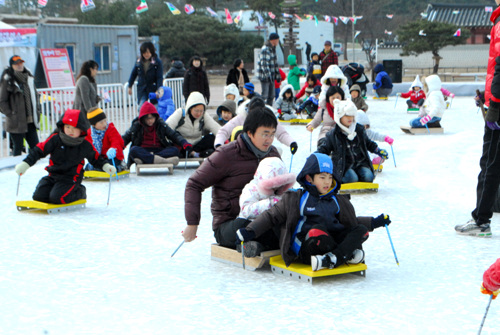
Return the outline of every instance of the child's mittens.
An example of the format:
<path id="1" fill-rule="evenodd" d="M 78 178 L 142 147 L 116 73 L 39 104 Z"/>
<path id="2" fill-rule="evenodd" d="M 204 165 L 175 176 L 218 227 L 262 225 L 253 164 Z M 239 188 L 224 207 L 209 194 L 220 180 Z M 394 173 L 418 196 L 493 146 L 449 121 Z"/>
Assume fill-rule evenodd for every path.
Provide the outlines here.
<path id="1" fill-rule="evenodd" d="M 252 240 L 255 238 L 255 233 L 252 231 L 250 231 L 245 228 L 240 228 L 242 229 L 237 230 L 236 234 L 237 236 L 238 244 L 242 242 L 242 241 L 245 242 Z"/>
<path id="2" fill-rule="evenodd" d="M 117 171 L 116 168 L 108 163 L 105 163 L 103 166 L 103 171 L 107 173 L 111 176 L 115 174 L 116 174 Z"/>
<path id="3" fill-rule="evenodd" d="M 483 282 L 480 289 L 481 293 L 489 295 L 493 295 L 493 300 L 496 299 L 496 298 L 500 292 L 500 290 L 492 291 L 489 290 L 484 287 L 484 283 Z"/>
<path id="4" fill-rule="evenodd" d="M 388 159 L 389 157 L 387 151 L 383 149 L 377 148 L 376 152 L 374 153 L 376 154 L 384 159 Z"/>
<path id="5" fill-rule="evenodd" d="M 282 110 L 281 109 L 277 109 L 278 114 L 281 116 L 282 114 Z"/>
<path id="6" fill-rule="evenodd" d="M 426 115 L 424 116 L 420 119 L 420 123 L 423 125 L 425 125 L 432 119 L 430 115 Z"/>
<path id="7" fill-rule="evenodd" d="M 149 99 L 152 100 L 156 100 L 157 98 L 157 96 L 155 92 L 151 92 L 150 94 L 149 92 Z"/>
<path id="8" fill-rule="evenodd" d="M 31 166 L 27 163 L 23 161 L 22 162 L 16 165 L 15 168 L 15 172 L 20 176 L 24 174 L 30 167 Z"/>
<path id="9" fill-rule="evenodd" d="M 455 96 L 455 94 L 451 93 L 450 93 L 449 97 L 452 98 L 456 97 Z"/>
<path id="10" fill-rule="evenodd" d="M 110 148 L 106 153 L 106 155 L 108 158 L 109 159 L 114 159 L 116 156 L 116 149 L 114 148 Z"/>
<path id="11" fill-rule="evenodd" d="M 294 155 L 296 152 L 298 148 L 298 146 L 296 142 L 294 142 L 290 144 L 290 150 L 292 155 Z"/>
<path id="12" fill-rule="evenodd" d="M 394 139 L 390 138 L 392 137 L 386 136 L 384 140 L 384 141 L 390 145 L 392 145 L 394 141 Z"/>
<path id="13" fill-rule="evenodd" d="M 398 92 L 397 94 L 396 92 L 396 96 L 400 97 L 401 95 L 402 94 Z"/>
<path id="14" fill-rule="evenodd" d="M 193 149 L 193 148 L 192 144 L 186 141 L 182 144 L 183 149 L 187 152 L 190 153 Z"/>
<path id="15" fill-rule="evenodd" d="M 389 225 L 391 222 L 389 215 L 385 214 L 382 214 L 375 218 L 372 218 L 372 229 L 374 229 L 385 226 L 385 225 Z"/>

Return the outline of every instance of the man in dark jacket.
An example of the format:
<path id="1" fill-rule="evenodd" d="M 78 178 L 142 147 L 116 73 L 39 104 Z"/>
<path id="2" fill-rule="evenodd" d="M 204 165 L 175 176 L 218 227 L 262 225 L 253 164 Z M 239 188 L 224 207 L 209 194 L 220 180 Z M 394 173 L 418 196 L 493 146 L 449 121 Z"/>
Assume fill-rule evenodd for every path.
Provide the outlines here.
<path id="1" fill-rule="evenodd" d="M 165 76 L 165 79 L 174 78 L 180 78 L 184 77 L 186 70 L 183 63 L 182 62 L 178 57 L 172 57 L 171 67 Z"/>
<path id="2" fill-rule="evenodd" d="M 219 244 L 226 247 L 235 248 L 236 236 L 236 231 L 248 222 L 236 219 L 240 211 L 239 198 L 245 185 L 252 180 L 260 161 L 267 157 L 279 157 L 277 150 L 272 144 L 275 134 L 277 122 L 273 112 L 267 108 L 260 106 L 249 112 L 243 127 L 243 133 L 234 141 L 220 147 L 210 156 L 202 164 L 187 181 L 185 192 L 185 216 L 187 224 L 183 231 L 184 240 L 189 243 L 195 239 L 200 219 L 201 192 L 212 186 L 212 198 L 211 209 L 213 217 L 212 226 L 216 240 Z"/>

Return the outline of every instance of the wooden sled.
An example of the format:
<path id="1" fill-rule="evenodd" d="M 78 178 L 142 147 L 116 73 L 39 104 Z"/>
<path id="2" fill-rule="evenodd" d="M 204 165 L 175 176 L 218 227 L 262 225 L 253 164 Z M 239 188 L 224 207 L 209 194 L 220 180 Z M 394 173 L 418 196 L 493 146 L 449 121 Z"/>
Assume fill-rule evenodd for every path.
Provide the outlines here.
<path id="1" fill-rule="evenodd" d="M 380 97 L 374 96 L 373 99 L 376 100 L 388 100 L 388 97 Z"/>
<path id="2" fill-rule="evenodd" d="M 331 276 L 348 273 L 358 273 L 364 277 L 366 276 L 366 271 L 367 267 L 364 263 L 348 265 L 346 264 L 333 269 L 324 269 L 317 271 L 313 271 L 310 265 L 299 263 L 293 263 L 287 268 L 280 254 L 277 256 L 271 257 L 269 262 L 273 273 L 285 276 L 297 280 L 307 282 L 311 284 L 313 283 L 313 279 L 318 278 Z"/>
<path id="3" fill-rule="evenodd" d="M 441 134 L 444 132 L 444 128 L 440 127 L 433 127 L 425 128 L 427 127 L 421 128 L 413 128 L 409 126 L 400 126 L 401 130 L 405 133 L 414 135 L 419 134 Z"/>
<path id="4" fill-rule="evenodd" d="M 136 173 L 138 176 L 141 172 L 141 169 L 168 169 L 170 174 L 173 174 L 173 169 L 174 165 L 172 164 L 136 164 Z"/>
<path id="5" fill-rule="evenodd" d="M 192 158 L 181 158 L 177 167 L 184 167 L 185 163 L 188 162 L 186 163 L 194 162 L 198 162 L 200 166 L 202 164 L 205 158 L 199 157 L 200 158 L 196 158 L 190 157 Z"/>
<path id="6" fill-rule="evenodd" d="M 16 206 L 19 211 L 44 211 L 50 214 L 58 213 L 77 209 L 81 208 L 85 208 L 86 204 L 86 199 L 81 199 L 74 202 L 66 204 L 53 204 L 36 201 L 32 200 L 20 201 L 16 201 Z"/>
<path id="7" fill-rule="evenodd" d="M 228 264 L 236 266 L 242 268 L 242 254 L 237 252 L 236 250 L 220 246 L 217 244 L 211 244 L 211 259 L 217 261 Z M 260 254 L 260 256 L 249 258 L 245 257 L 245 269 L 247 270 L 254 271 L 260 268 L 269 263 L 269 259 L 273 256 L 279 255 L 281 250 L 272 250 L 270 251 L 265 251 Z"/>
<path id="8" fill-rule="evenodd" d="M 419 108 L 408 108 L 407 111 L 408 114 L 418 114 L 419 112 Z"/>
<path id="9" fill-rule="evenodd" d="M 93 170 L 89 171 L 85 171 L 84 174 L 84 178 L 90 180 L 109 180 L 110 176 L 108 173 L 102 171 L 98 171 Z M 124 170 L 122 171 L 117 173 L 110 177 L 116 179 L 117 176 L 118 178 L 119 179 L 129 178 L 130 171 L 128 170 Z"/>
<path id="10" fill-rule="evenodd" d="M 378 192 L 379 186 L 380 185 L 376 183 L 362 182 L 356 182 L 354 183 L 350 183 L 342 184 L 339 193 L 355 193 L 374 192 Z"/>
<path id="11" fill-rule="evenodd" d="M 307 124 L 313 120 L 311 119 L 303 119 L 295 118 L 297 119 L 286 120 L 288 121 L 283 120 L 279 120 L 280 123 L 289 124 Z"/>

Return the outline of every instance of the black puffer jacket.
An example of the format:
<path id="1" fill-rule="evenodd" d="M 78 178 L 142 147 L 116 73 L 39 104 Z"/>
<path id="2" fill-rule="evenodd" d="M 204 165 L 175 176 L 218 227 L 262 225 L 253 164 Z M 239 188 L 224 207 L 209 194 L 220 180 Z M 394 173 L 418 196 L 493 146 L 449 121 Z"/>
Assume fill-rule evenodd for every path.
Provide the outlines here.
<path id="1" fill-rule="evenodd" d="M 238 82 L 239 76 L 239 70 L 235 68 L 232 68 L 229 72 L 227 77 L 226 80 L 226 85 L 228 85 L 232 83 L 236 85 L 238 87 L 239 80 Z M 241 73 L 242 73 L 244 79 L 244 83 L 246 83 L 250 82 L 247 72 L 245 69 L 242 69 Z"/>
<path id="2" fill-rule="evenodd" d="M 183 94 L 186 100 L 187 100 L 190 94 L 195 91 L 202 93 L 206 100 L 208 105 L 210 98 L 210 92 L 208 78 L 206 73 L 203 69 L 201 64 L 199 67 L 194 67 L 193 64 L 194 57 L 190 60 L 189 67 L 184 76 L 183 89 Z"/>
<path id="3" fill-rule="evenodd" d="M 184 77 L 186 70 L 182 61 L 178 60 L 176 62 L 175 60 L 172 66 L 169 70 L 165 76 L 166 79 L 171 78 L 180 78 Z"/>

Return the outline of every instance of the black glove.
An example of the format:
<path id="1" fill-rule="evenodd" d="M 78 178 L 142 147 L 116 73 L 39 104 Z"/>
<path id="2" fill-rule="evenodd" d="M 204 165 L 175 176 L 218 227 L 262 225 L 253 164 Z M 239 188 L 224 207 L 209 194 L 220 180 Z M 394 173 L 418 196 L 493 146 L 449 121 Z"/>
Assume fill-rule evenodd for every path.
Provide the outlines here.
<path id="1" fill-rule="evenodd" d="M 215 149 L 216 149 L 221 146 L 221 144 L 217 144 L 216 146 L 215 144 Z"/>
<path id="2" fill-rule="evenodd" d="M 290 144 L 290 150 L 292 155 L 294 155 L 296 152 L 298 148 L 298 146 L 296 142 L 294 142 Z"/>
<path id="3" fill-rule="evenodd" d="M 240 241 L 246 242 L 254 239 L 256 235 L 255 234 L 253 231 L 250 231 L 245 228 L 240 228 L 242 229 L 237 230 L 236 235 L 237 242 L 238 244 L 242 242 Z"/>
<path id="4" fill-rule="evenodd" d="M 391 222 L 389 215 L 385 214 L 382 214 L 375 218 L 372 218 L 372 229 L 374 229 L 385 226 L 385 225 L 389 225 Z"/>
<path id="5" fill-rule="evenodd" d="M 384 159 L 388 159 L 389 157 L 387 151 L 383 149 L 377 148 L 376 152 L 374 153 L 376 154 L 382 158 Z"/>

